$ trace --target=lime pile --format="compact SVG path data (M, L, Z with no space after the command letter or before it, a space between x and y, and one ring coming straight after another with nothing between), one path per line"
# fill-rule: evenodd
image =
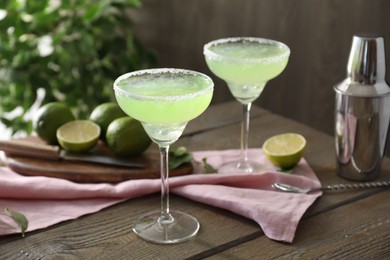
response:
M109 125L112 121L118 118L127 116L122 110L117 103L112 102L108 102L99 105L93 110L89 118L89 119L93 121L100 126L101 130L101 134L100 138L104 141L106 137L106 132Z
M263 151L266 156L274 165L279 167L283 169L289 169L295 166L299 162L303 155L306 147L306 140L302 135L294 133L284 133L269 138L264 142L263 147Z
M137 156L144 152L151 144L151 140L144 130L140 122L126 115L121 109L117 103L109 102L98 105L92 112L89 119L81 120L76 119L72 112L64 103L57 102L53 102L45 105L40 108L33 120L34 129L40 138L50 144L58 144L64 149L68 151L80 153L87 152L96 146L99 140L106 143L113 153L118 156L125 157Z
M101 129L100 139L105 142L107 145L116 156L125 157L130 157L142 154L151 144L151 140L143 128L140 122L126 115L122 110L117 103L112 102L109 102L98 105L92 112L89 119L99 125Z

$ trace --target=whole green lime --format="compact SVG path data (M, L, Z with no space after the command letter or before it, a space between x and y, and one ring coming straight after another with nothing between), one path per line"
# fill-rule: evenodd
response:
M61 102L52 102L46 104L39 108L34 116L33 121L33 127L38 136L43 140L50 144L57 144L57 140L56 133L57 129L62 125L70 121L75 120L75 116L73 114L70 108L65 104Z
M93 121L100 126L101 130L101 132L100 139L104 141L106 136L107 129L110 123L114 120L118 118L127 116L122 110L117 103L113 102L107 102L99 105L93 110L91 114L89 119Z
M127 116L127 117L118 118L111 122L107 129L106 136L106 140L107 144L116 156L125 157L131 157L139 155L143 153L151 144L151 140L143 128L140 122L132 118Z

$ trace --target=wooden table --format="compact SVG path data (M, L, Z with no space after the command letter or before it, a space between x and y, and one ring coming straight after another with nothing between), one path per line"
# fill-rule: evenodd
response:
M59 224L46 229L29 233L25 238L15 235L0 237L0 259L180 259L311 259L315 258L334 259L390 259L390 190L383 188L343 192L326 192L307 212L298 227L294 242L290 244L273 241L264 236L263 232L255 222L230 212L202 204L171 194L171 208L181 209L195 216L201 223L201 230L195 239L176 245L158 245L145 242L136 236L131 230L131 225L141 212L160 206L159 193L121 203L93 214ZM334 144L333 137L298 123L253 106L250 139L250 147L260 147L266 138L279 133L288 132L296 132L304 135L309 143L304 156L324 185L348 182L337 176L335 172ZM211 107L200 117L189 124L185 133L178 143L187 146L191 151L200 150L238 148L241 116L241 108L237 101ZM385 158L380 180L390 180L390 160Z

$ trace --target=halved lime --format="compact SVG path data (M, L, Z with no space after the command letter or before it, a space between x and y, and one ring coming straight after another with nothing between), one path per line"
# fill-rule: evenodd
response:
M97 144L100 134L100 127L95 123L89 120L74 120L64 124L58 128L56 133L58 141L62 148L68 151L75 152L85 152L93 148Z
M274 165L279 167L283 169L288 169L293 167L299 162L303 155L305 150L306 144L306 139L302 135L294 133L284 133L269 138L264 142L263 147L263 151L266 156Z

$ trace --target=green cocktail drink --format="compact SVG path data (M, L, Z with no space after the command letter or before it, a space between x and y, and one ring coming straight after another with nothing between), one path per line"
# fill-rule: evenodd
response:
M187 122L200 115L208 106L212 97L212 90L213 86L210 78L193 73L194 72L171 74L173 73L163 73L161 69L158 74L146 73L135 73L122 76L116 85L116 92L120 94L116 96L118 103L125 113L138 120L142 123L146 131L153 140L168 143L172 143L178 139L186 126Z
M255 164L249 162L247 155L249 124L249 114L251 103L259 97L267 82L281 73L286 67L290 53L290 49L285 44L272 40L260 38L244 37L229 38L212 41L204 46L204 53L207 65L214 74L226 82L232 95L243 105L243 116L241 146L242 153L240 161L237 166L241 171L250 172L256 170Z
M212 42L205 46L204 52L207 64L212 72L217 76L226 81L233 96L242 103L248 103L254 101L261 93L267 81L277 76L283 71L287 64L290 51L286 45L280 43L276 44L274 41L262 39L261 41L257 38L229 38Z
M163 74L140 74L138 77L135 73L129 77L123 77L116 85L118 92L124 94L116 96L118 103L125 112L140 121L145 122L159 124L166 124L187 122L201 114L209 104L212 97L212 85L210 79L196 74L178 74L173 76L169 73Z
M175 69L150 69L125 74L119 77L114 83L115 96L119 105L126 114L140 121L150 137L160 147L161 161L161 210L142 215L133 226L134 232L147 241L163 244L170 244L184 241L196 235L200 226L198 221L193 217L183 212L169 210L168 158L169 145L173 143L180 137L188 122L203 113L211 102L213 91L213 82L208 76L194 71Z

